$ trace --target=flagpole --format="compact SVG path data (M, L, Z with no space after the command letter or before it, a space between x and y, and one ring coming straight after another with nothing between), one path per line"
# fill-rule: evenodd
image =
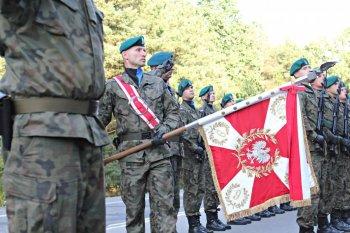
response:
M295 85L303 83L313 79L317 76L315 72L311 72L306 76L304 76L294 81L288 82L272 90L267 91L243 101L238 103L216 112L205 117L199 119L191 123L163 135L163 139L167 140L171 138L179 135L189 129L198 127L215 121L227 115L257 103L261 102L274 96L281 93L281 88L291 85ZM151 139L134 147L128 149L104 159L104 164L106 165L111 162L118 160L132 154L148 148L152 146Z

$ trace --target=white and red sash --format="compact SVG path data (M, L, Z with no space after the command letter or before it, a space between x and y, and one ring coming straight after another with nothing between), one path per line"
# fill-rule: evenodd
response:
M124 82L121 75L115 77L114 78L119 86L127 97L131 106L140 118L152 129L153 129L158 125L160 121L152 111L141 98L138 93L134 86Z

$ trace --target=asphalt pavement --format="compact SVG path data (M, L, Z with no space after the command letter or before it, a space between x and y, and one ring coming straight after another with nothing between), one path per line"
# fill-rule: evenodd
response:
M243 226L237 226L233 225L231 230L227 230L224 232L231 233L298 233L298 227L295 222L296 216L296 211L292 212L287 212L287 213L270 218L265 218L258 222L254 222L251 224ZM119 233L126 232L125 227L125 206L120 197L113 197L111 198L106 198L106 209L107 207L106 221L107 225L106 230L107 233ZM182 206L178 215L177 228L178 233L184 233L188 232L188 226L186 217ZM5 208L0 208L0 233L8 233L7 228L7 222ZM146 203L145 216L149 216L149 207L148 198L146 195ZM201 209L202 214L201 219L202 224L205 225L206 221L205 215L203 209ZM146 226L146 232L150 232L149 223L149 218L147 217L145 218ZM225 220L221 212L219 216L221 220Z

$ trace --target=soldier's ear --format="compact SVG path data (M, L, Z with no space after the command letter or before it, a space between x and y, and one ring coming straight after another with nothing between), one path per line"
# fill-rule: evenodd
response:
M124 51L121 53L123 60L128 60L128 52L127 51Z

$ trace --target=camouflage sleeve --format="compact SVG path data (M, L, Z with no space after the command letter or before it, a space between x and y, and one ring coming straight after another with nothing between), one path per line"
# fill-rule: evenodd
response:
M310 141L312 141L316 138L317 134L315 130L316 129L316 125L314 121L310 121L310 119L308 116L308 115L314 113L309 111L308 110L309 106L307 105L308 101L307 94L304 92L298 94L299 97L302 115L304 127L308 138L309 138ZM316 116L317 118L317 115Z
M163 101L164 105L164 116L163 121L156 130L165 133L167 133L180 127L181 126L180 122L180 118L179 109L178 105L174 99L168 92L164 91ZM166 87L164 82L164 87L163 85L164 90L166 90Z
M29 22L27 21L33 20L38 8L39 8L40 0L16 0L18 1L10 0L0 0L0 14L5 18L10 21L10 22L15 23L19 26L21 26L27 23Z
M110 123L114 107L115 107L115 102L116 100L111 83L112 82L107 82L106 87L104 94L100 99L99 112L98 116L101 121L105 127Z

